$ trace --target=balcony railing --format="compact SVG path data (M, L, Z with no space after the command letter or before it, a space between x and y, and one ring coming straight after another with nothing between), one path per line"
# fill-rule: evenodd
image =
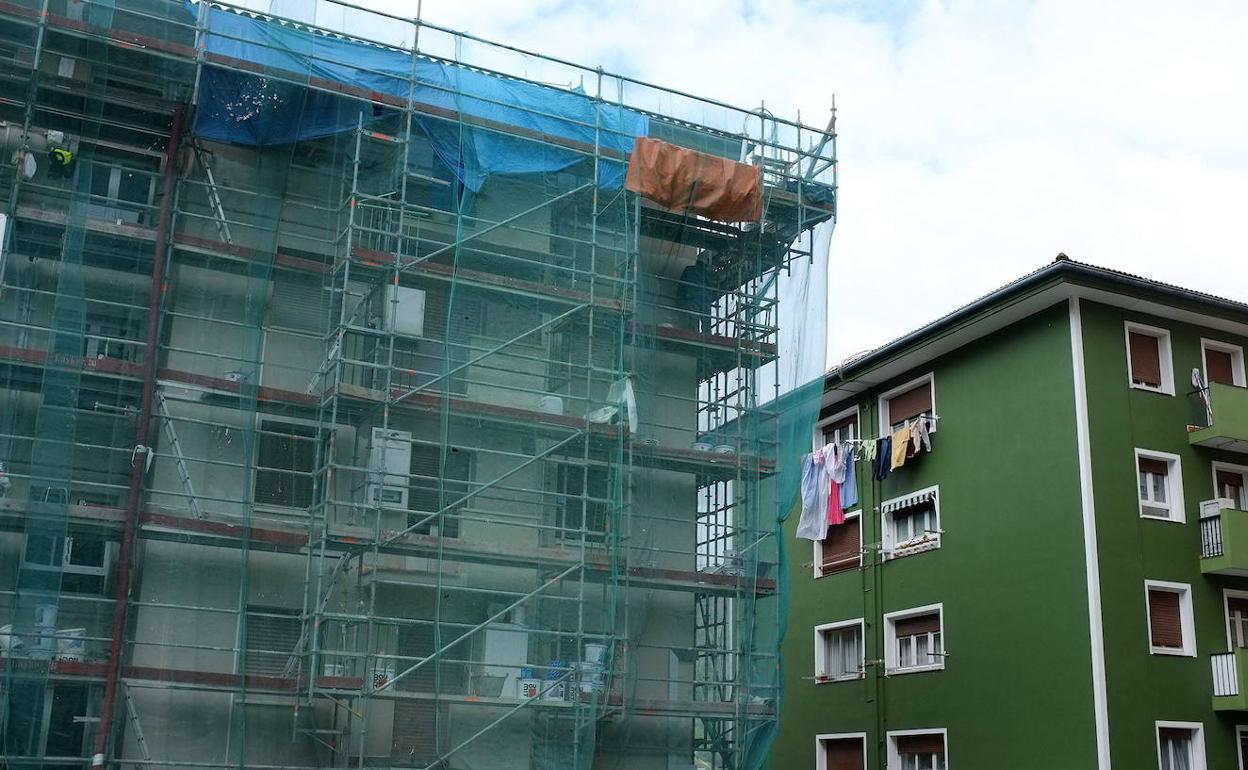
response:
M1213 682L1213 697L1231 697L1240 695L1240 687L1236 657L1234 652L1211 655L1211 662Z
M1231 500L1220 499L1202 502L1199 524L1200 536L1200 569L1202 573L1236 576L1248 576L1248 512L1235 507L1221 507L1232 505Z
M1208 387L1193 394L1197 414L1193 416L1197 424L1189 426L1189 441L1190 445L1239 452L1248 452L1248 389L1214 382L1210 383Z
M1221 515L1216 515L1200 519L1201 549L1201 558L1221 557L1225 554Z

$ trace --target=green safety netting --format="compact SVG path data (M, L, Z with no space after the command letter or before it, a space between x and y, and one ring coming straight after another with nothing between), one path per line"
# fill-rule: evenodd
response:
M826 330L827 252L835 214L834 138L823 131L472 38L434 25L329 2L223 5L163 0L0 2L0 289L0 639L3 763L9 767L484 768L762 768L779 718L787 566L780 525L790 510L821 399ZM693 205L717 185L711 167L757 182L759 210L726 222ZM694 164L688 193L660 173L644 192L625 177L640 138Z

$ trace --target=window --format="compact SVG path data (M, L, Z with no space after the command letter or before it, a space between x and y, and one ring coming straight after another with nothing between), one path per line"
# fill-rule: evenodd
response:
M1248 507L1248 502L1245 498L1245 469L1237 466L1230 466L1215 464L1213 468L1215 484L1215 498L1226 498L1231 500L1233 505L1237 509L1242 510Z
M842 413L833 417L828 423L820 426L823 443L841 442L858 438L858 427L857 410L855 406L849 413Z
M886 501L881 505L885 555L889 559L907 556L939 548L941 535L939 520L938 487L932 487L912 494Z
M1182 495L1181 464L1178 455L1136 449L1135 453L1140 512L1141 517L1181 522L1186 521Z
M605 541L610 508L608 471L606 467L591 465L559 464L557 468L557 495L555 499L555 538L566 541L580 541L583 535L585 541L600 543Z
M248 605L246 615L246 631L245 672L251 674L286 676L297 674L299 670L298 663L301 659L299 647L302 635L301 621L297 612L289 609Z
M32 532L27 535L22 566L26 572L24 579L29 581L31 588L41 587L53 591L97 595L104 594L113 550L113 543L97 536L82 534L66 537L50 534Z
M847 514L845 522L840 525L828 527L826 539L814 543L815 557L815 577L821 577L861 567L861 513Z
M457 506L468 494L472 468L472 452L456 447L446 447L444 452L440 445L412 443L409 469L411 484L407 508L415 513L409 514L409 526L420 524L412 531L418 534L437 534L442 537L455 538L459 536L459 518L456 507L445 511L435 520L425 521L429 516L451 506Z
M932 376L928 375L919 380L911 382L885 394L880 399L881 433L889 432L900 427L908 421L921 416L932 416L934 412L934 388ZM935 431L935 422L931 420L929 430Z
M817 770L865 770L865 734L836 734L820 735L816 737Z
M1224 603L1226 614L1228 638L1228 648L1232 650L1242 647L1248 647L1248 592L1232 590L1224 590Z
M1157 740L1160 770L1206 770L1203 736L1203 726L1199 723L1169 722L1156 722Z
M825 624L815 627L815 676L817 682L846 680L863 678L863 619L851 621Z
M256 503L296 508L308 508L312 503L313 473L315 466L317 429L309 425L261 419L257 441L257 466L254 498Z
M1150 650L1153 654L1195 657L1196 649L1194 634L1194 625L1190 586L1186 584L1157 581L1146 581L1147 606Z
M1243 349L1238 346L1202 339L1202 348L1203 366L1206 383L1218 383L1241 387L1245 386L1245 375Z
M889 758L888 763L889 770L946 770L946 731L906 731L889 734L888 745Z
M1174 390L1170 348L1170 337L1167 330L1128 322L1126 326L1129 378L1131 387L1165 393L1173 396Z
M895 674L944 668L943 624L941 604L885 614L886 673Z

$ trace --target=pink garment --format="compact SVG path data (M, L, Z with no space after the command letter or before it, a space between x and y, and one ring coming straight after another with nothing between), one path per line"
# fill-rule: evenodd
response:
M840 485L829 479L828 489L829 488L827 516L828 525L840 525L844 523L845 519L843 508L841 502L840 489Z

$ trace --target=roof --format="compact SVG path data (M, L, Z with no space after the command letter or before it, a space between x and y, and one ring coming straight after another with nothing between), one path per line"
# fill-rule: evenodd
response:
M972 325L984 314L1026 296L1042 294L1056 286L1079 287L1093 290L1098 299L1114 295L1152 300L1162 305L1179 306L1200 314L1227 319L1239 324L1248 324L1248 304L1154 280L1121 271L1073 260L1060 253L1055 260L912 331L878 347L847 359L827 372L826 381L829 389L854 379L890 361L910 357L911 351L958 328ZM1049 292L1053 301L1087 292ZM916 356L908 365L916 366L936 355Z

